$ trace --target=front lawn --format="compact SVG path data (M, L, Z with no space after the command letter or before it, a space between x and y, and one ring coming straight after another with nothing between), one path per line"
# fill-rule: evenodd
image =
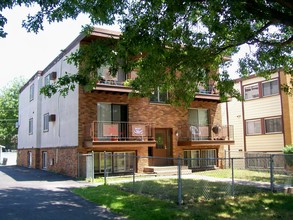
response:
M145 219L205 219L209 220L216 219L249 219L253 220L266 219L292 219L293 213L293 195L285 195L278 193L273 194L269 192L261 191L254 187L244 186L235 198L228 196L220 197L225 192L227 185L224 183L207 182L202 180L182 180L183 192L183 205L177 206L177 182L173 179L162 179L160 180L152 180L140 181L136 183L119 183L112 185L76 189L72 190L77 194L100 205L107 207L114 212L132 219L144 220ZM199 191L208 192L209 198L200 193Z

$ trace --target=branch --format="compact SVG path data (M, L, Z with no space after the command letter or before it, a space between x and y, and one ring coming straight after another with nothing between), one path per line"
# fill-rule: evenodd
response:
M293 10L293 3L292 5L293 2L292 1L280 0L267 0L268 2L275 3L277 2L278 3L284 7L289 9L292 10Z
M293 27L293 18L292 14L288 13L285 13L279 10L274 9L276 8L271 8L254 0L247 0L246 3L246 8L248 12L252 14L256 18L268 20L276 24L283 24L287 26Z
M264 45L273 46L283 46L281 47L289 45L293 43L293 36L290 37L290 38L283 42L276 42L262 41L258 39L254 39L253 43L260 43Z
M227 45L221 48L218 48L218 51L214 54L217 55L230 48L239 46L243 44L253 40L256 36L265 30L271 25L274 23L271 22L269 22L266 24L261 28L253 33L252 35L245 39L241 41L237 42L236 43Z

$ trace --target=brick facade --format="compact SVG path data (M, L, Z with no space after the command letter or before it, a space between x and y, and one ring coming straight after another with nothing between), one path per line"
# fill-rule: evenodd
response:
M43 152L47 152L47 161L46 166L47 166L46 170L48 171L60 173L68 176L77 177L77 168L78 164L77 162L78 156L77 151L77 147L51 147L53 148L30 149L18 149L17 165L22 166L28 167L28 152L32 152L32 159L31 164L32 162L31 168L39 169L43 169L42 164L43 166L42 156Z
M150 103L148 98L143 98L129 97L127 93L95 91L91 92L84 92L81 88L79 95L79 146L83 148L83 143L86 132L87 134L87 129L92 122L97 120L97 103L101 102L119 104L124 104L128 105L128 118L129 122L151 122L155 124L155 128L165 128L171 130L172 138L172 157L177 158L179 155L182 159L184 150L205 149L216 149L219 157L223 157L224 153L223 146L219 145L193 146L177 146L177 138L175 134L178 130L180 125L188 123L188 109L180 107L175 107L168 104L160 104ZM209 110L210 117L209 120L211 124L221 123L221 113L220 104L216 101L192 101L190 108L204 108ZM128 146L120 147L118 145L114 147L109 147L93 146L90 151L102 152L105 151L111 152L130 151L135 151L138 156L148 156L148 151L147 147L136 147ZM146 159L140 159L137 165L139 173L144 167L149 165L149 161Z
M177 146L177 138L175 134L178 130L180 125L188 123L188 109L180 107L175 107L168 104L160 104L150 103L148 98L141 98L129 97L127 93L107 92L96 91L90 92L85 92L80 88L79 99L79 136L78 140L79 146L69 147L65 147L55 146L50 148L30 149L18 149L18 159L17 164L21 166L28 166L28 152L32 153L31 168L43 169L42 153L47 151L47 166L46 170L63 174L74 177L78 177L78 153L87 153L92 151L99 152L119 152L134 151L137 156L144 157L148 156L148 147L144 145L143 146L131 145L110 147L104 146L94 146L91 148L84 148L84 140L88 134L88 128L92 122L97 120L97 103L102 102L128 105L128 116L129 122L151 122L155 124L155 128L161 128L170 129L171 133L172 148L171 157L177 158L179 155L182 159L184 150L207 149L216 149L219 157L224 157L223 146L218 145L194 146ZM204 108L209 110L210 118L210 124L217 123L221 124L221 112L220 105L215 101L195 101L191 103L191 108ZM142 172L144 167L152 164L148 158L140 158L137 162L137 171ZM154 149L155 155L158 150ZM174 164L176 164L176 160L173 160Z

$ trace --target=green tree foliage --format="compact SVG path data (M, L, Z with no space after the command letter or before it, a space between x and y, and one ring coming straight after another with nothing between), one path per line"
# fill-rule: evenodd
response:
M285 158L287 165L292 166L293 166L293 144L288 145L284 146L283 151L284 155L285 153Z
M117 66L127 71L138 69L138 78L132 82L133 89L140 91L139 95L148 96L159 86L161 90L170 92L172 102L179 104L187 104L194 98L194 94L198 89L198 84L205 85L213 81L224 100L228 95L240 98L238 93L233 89L233 83L226 71L216 75L218 67L223 67L229 65L229 61L224 62L225 57L235 54L241 45L248 44L255 50L239 61L240 66L239 73L245 77L254 72L269 79L271 73L282 67L287 74L293 75L292 65L293 19L293 5L291 0L246 0L242 1L228 0L139 0L98 0L74 1L70 0L58 1L7 1L1 4L0 9L12 7L16 4L25 4L29 6L34 3L40 6L39 12L35 15L29 15L27 20L23 22L23 26L29 31L37 32L43 28L43 21L58 22L70 17L74 19L81 13L88 14L93 24L108 24L119 23L123 34L115 47L111 48L113 52L108 58L107 63L113 64L113 70L117 69ZM94 53L90 57L81 51L71 57L71 61L78 65L89 60L93 66L100 65L101 50L90 50ZM84 68L78 72L79 77L71 75L66 75L68 84L78 83L89 86L96 80L88 69ZM57 84L44 92L49 94L58 91L64 94L75 87ZM0 27L4 26L6 19L0 16ZM292 85L287 85L286 90L292 93ZM2 36L5 34L2 27Z
M9 83L6 87L1 90L0 91L0 145L3 145L7 147L5 148L11 149L15 149L17 145L17 135L18 131L16 127L16 123L18 120L18 102L19 92L20 88L24 85L25 80L22 78L18 78L20 79L15 79Z

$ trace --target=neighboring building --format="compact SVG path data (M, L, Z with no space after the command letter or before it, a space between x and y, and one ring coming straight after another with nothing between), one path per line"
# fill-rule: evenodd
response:
M233 98L231 102L222 104L223 120L230 124L234 124L234 134L235 144L233 147L225 146L225 150L230 151L230 155L242 155L238 153L250 153L250 155L257 153L281 153L284 146L293 143L293 97L286 94L281 90L281 85L289 83L292 77L280 70L272 75L271 79L267 80L264 78L254 75L248 78L235 80L235 89L241 92L244 99L243 103Z
M185 163L192 169L203 169L223 166L216 160L210 160L212 158L223 157L223 145L234 144L233 135L233 125L228 127L222 124L221 117L221 106L219 96L211 91L202 91L198 93L188 109L172 106L165 103L168 96L159 92L155 93L151 98L140 98L130 97L131 88L124 86L123 82L136 76L134 72L126 74L120 71L115 78L110 76L106 67L96 71L103 75L104 80L97 82L97 86L90 92L86 92L79 86L65 97L56 94L49 98L38 94L41 87L56 80L66 72L77 73L76 67L68 64L64 58L76 50L85 42L92 40L99 40L103 38L119 38L119 33L101 29L95 29L91 36L80 35L54 60L42 71L37 72L25 85L20 91L19 106L18 165L58 172L71 176L78 176L78 167L82 167L79 155L95 152L94 168L96 174L103 173L104 167L104 151L108 155L120 156L108 161L109 171L115 173L127 173L133 169L129 155L140 156L135 166L136 172L143 172L147 166L164 166L176 164L176 160L154 160L142 157L147 156L169 158L211 158L209 160L197 161Z

